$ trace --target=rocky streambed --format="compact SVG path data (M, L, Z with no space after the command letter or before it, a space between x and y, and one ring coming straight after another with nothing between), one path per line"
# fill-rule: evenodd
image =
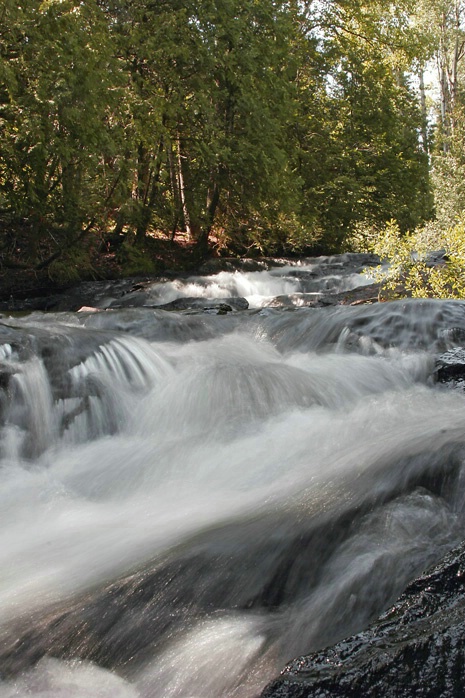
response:
M0 330L0 698L23 696L119 698L289 698L317 696L459 696L463 682L463 584L465 525L465 477L464 372L465 302L406 300L382 303L365 269L377 261L362 255L299 261L280 260L204 270L194 275L83 284L57 296L4 301Z

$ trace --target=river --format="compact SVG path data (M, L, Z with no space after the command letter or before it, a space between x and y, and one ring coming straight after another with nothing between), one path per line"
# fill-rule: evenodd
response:
M465 537L464 392L436 384L434 374L438 355L464 343L465 302L432 300L314 307L313 299L368 283L354 255L250 271L232 270L209 276L167 280L116 299L101 294L98 312L33 312L22 317L0 317L0 698L256 698L290 659L326 646L363 628L400 595L407 583ZM177 311L152 307L177 302Z

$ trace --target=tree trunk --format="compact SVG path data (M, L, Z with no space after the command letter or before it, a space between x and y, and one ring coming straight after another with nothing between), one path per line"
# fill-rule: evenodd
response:
M462 18L462 0L456 0L442 13L440 29L440 39L437 59L440 90L441 122L443 131L443 150L446 154L450 151L452 139L456 130L458 85L459 77L459 65L465 54L465 42L463 37Z
M196 246L198 251L201 256L205 256L209 250L209 238L213 225L220 198L220 189L217 181L214 181L211 186L207 195L206 216L204 224L199 233Z
M429 154L428 120L427 115L426 96L424 80L424 71L422 66L419 72L420 97L421 119L421 134L422 138L423 148L426 154Z
M158 146L155 158L140 144L139 149L138 178L138 201L140 207L136 230L136 237L138 242L142 242L146 235L150 223L152 211L155 202L157 189L160 177L162 161L162 157L164 146L163 137L161 137Z
M189 212L186 201L185 186L182 164L181 145L179 133L176 142L177 166L177 182L182 214L184 225L189 239L192 239L192 227Z

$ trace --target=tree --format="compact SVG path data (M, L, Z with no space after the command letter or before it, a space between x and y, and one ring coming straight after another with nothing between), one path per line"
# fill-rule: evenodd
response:
M423 45L423 63L427 60L433 60L436 69L439 92L439 114L440 132L437 140L438 144L444 153L449 152L451 146L450 142L456 132L460 95L461 72L465 54L465 3L461 0L419 0L416 7L415 18L415 24Z
M0 16L1 220L16 221L15 226L29 229L28 254L39 266L73 244L77 250L92 228L104 236L111 230L145 246L148 234L158 231L172 238L179 229L205 253L213 236L241 252L250 245L264 252L306 248L340 249L348 232L358 224L380 226L395 216L403 230L428 216L430 203L425 138L418 137L425 123L407 77L414 56L408 19L412 0L391 4L361 0L156 0L90 0L84 3L77 0L25 0L19 5L7 0Z
M434 138L430 149L431 175L435 198L435 228L441 233L455 225L465 207L465 189L463 183L465 168L465 154L463 134L465 126L464 101L465 15L465 4L460 0L421 0L416 6L416 30L422 41L422 61L425 65L429 59L436 72L439 98L436 107Z
M5 9L1 18L3 98L1 116L3 130L0 174L2 189L2 207L10 219L30 229L28 254L40 265L45 250L65 250L94 225L101 224L108 214L117 186L121 159L117 143L121 120L118 111L120 107L121 87L104 14L94 2L79 3L72 0L38 3L28 0L16 8L11 2Z
M213 0L199 4L194 2L189 8L188 23L195 30L196 54L193 60L191 76L184 93L183 117L177 129L185 187L186 203L192 233L204 250L214 223L218 220L227 228L239 227L260 210L264 219L276 213L276 203L290 197L287 130L293 107L293 66L289 65L288 46L292 43L293 21L285 3L269 0L240 2L236 0Z
M320 218L320 225L326 232L328 245L338 250L346 235L358 224L381 227L391 218L396 218L403 230L416 225L431 214L427 156L418 137L422 121L420 109L407 77L407 72L411 59L409 43L406 38L408 19L407 7L397 6L395 13L381 4L328 2L320 4L320 16L309 13L307 37L310 49L317 60L308 61L309 70L302 80L301 118L310 125L301 129L300 142L300 164L308 210L311 216Z

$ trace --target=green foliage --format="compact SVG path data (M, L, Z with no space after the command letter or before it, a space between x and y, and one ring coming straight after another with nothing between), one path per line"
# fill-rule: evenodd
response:
M109 202L119 170L117 115L120 107L118 93L121 83L112 49L105 15L95 2L81 3L70 0L44 2L39 4L30 0L18 7L14 16L3 13L0 20L0 34L4 40L2 60L3 91L4 97L0 114L2 153L0 161L0 176L3 204L19 221L29 221L33 226L36 239L33 243L37 247L51 225L62 228L60 244L75 241L84 227L92 221L101 225L107 215Z
M342 249L344 252L367 253L374 253L375 247L379 240L380 232L379 228L374 225L368 224L364 222L360 222L355 224L346 237Z
M155 228L170 237L178 230L205 247L214 239L237 249L254 249L264 253L297 253L314 249L340 251L352 230L379 229L393 217L403 231L414 228L432 214L427 157L420 144L421 114L406 76L414 57L428 53L408 22L414 0L395 4L357 0L333 0L307 4L289 0L130 0L88 0L25 0L19 4L6 0L0 16L0 219L31 230L27 259L39 264L50 254L50 229L57 248L80 247L88 231L125 233L129 242L120 257L127 270L149 271L141 245Z
M122 268L123 276L133 276L157 273L160 269L156 262L149 255L145 249L139 246L133 237L127 237L124 241L119 250L117 256L117 260Z
M249 256L255 254L266 256L273 255L287 255L310 254L317 249L323 235L321 230L316 225L312 228L305 227L297 216L288 213L284 214L276 210L267 212L268 218L264 217L263 210L251 217L239 227L230 233L223 229L219 236L217 248L221 251L232 251L236 254Z
M390 265L386 268L380 267L375 272L376 280L381 281L389 296L408 295L417 298L465 298L465 218L452 227L442 232L427 227L419 230L414 234L402 234L397 223L390 221L372 250ZM432 262L431 252L445 250L444 259L436 263Z
M63 252L47 266L47 272L49 279L59 285L63 285L76 282L84 279L95 278L95 271L93 267L90 254L88 250L82 247L71 247Z
M405 68L409 61L409 43L402 5L394 13L377 3L346 3L328 2L325 6L322 43L320 27L307 51L307 69L303 68L300 78L301 83L298 164L302 185L303 215L318 220L324 230L328 248L337 251L343 246L347 235L357 226L381 228L390 218L396 218L403 231L415 227L430 216L432 211L427 157L419 142L421 115L414 92L405 76Z

